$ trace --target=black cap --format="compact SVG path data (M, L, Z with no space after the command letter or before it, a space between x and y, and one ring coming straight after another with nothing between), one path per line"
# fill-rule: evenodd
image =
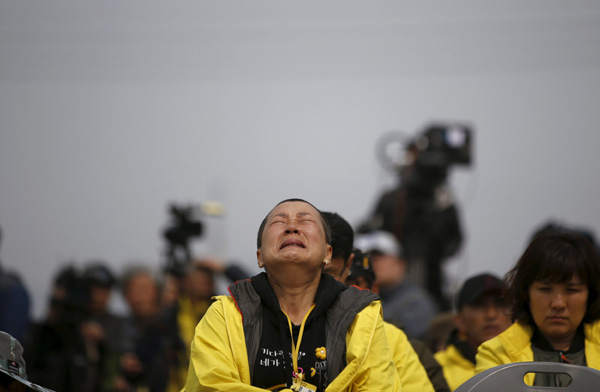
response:
M466 280L463 285L458 294L456 302L456 309L460 310L464 305L473 303L483 295L489 293L496 293L502 295L504 286L502 280L496 276L488 273L484 273L472 277Z

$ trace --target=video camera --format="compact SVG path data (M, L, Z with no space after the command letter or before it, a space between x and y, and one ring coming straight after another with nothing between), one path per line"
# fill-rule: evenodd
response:
M179 277L183 274L185 266L189 261L191 257L191 253L189 245L191 239L201 237L203 233L203 224L199 219L199 208L192 205L181 206L173 203L169 208L172 223L163 232L163 238L167 241L166 256L166 272Z
M407 166L399 168L404 182L412 196L419 198L431 193L433 189L446 181L449 168L454 165L470 166L472 159L471 153L472 135L471 128L462 124L442 123L428 125L421 134L406 145L407 153L411 158L406 160Z
M169 204L169 212L171 220L170 224L163 232L163 236L166 241L167 245L165 253L166 261L165 272L173 275L177 277L181 277L185 271L185 267L189 262L192 256L190 248L190 241L195 238L201 238L204 234L204 225L199 216L214 217L224 215L224 206L219 202L213 201L209 201L198 204L181 205L174 203Z
M472 132L471 128L463 124L448 124L440 123L429 125L413 142L414 146L417 150L416 164L425 167L448 167L452 165L463 165L470 166L472 158L471 148L472 142Z

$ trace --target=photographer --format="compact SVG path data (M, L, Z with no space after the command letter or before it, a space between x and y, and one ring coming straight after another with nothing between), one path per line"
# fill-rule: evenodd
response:
M449 302L443 292L442 264L449 257L457 253L460 248L463 239L458 210L447 183L447 175L450 166L456 164L470 164L470 132L469 128L440 125L432 125L426 129L420 137L406 145L405 160L398 169L400 182L397 187L381 195L371 216L366 223L359 228L359 232L382 230L393 233L402 245L409 266L411 280L424 286L437 301L441 310L450 309Z
M45 320L34 326L29 340L26 359L30 370L30 379L34 382L62 392L98 392L99 384L101 363L104 350L101 339L98 339L98 334L86 329L86 322L90 320L90 284L78 269L71 265L65 267L59 271L54 280L48 313Z

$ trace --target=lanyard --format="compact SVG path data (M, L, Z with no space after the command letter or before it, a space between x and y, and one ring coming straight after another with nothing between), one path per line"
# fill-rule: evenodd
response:
M290 330L290 334L292 343L292 350L293 372L293 377L296 378L302 379L302 373L298 374L298 357L301 341L303 334L306 321L309 315L314 308L316 304L313 304L305 315L301 325L298 337L297 344L294 343L292 324L290 318L286 315L288 322Z

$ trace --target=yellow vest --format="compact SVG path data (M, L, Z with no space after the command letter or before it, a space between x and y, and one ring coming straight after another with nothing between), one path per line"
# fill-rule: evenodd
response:
M241 314L237 308L234 300L229 296L218 296L198 325L191 347L191 358L185 392L212 391L217 392L226 391L265 391L250 385L250 372ZM400 382L391 355L384 328L380 301L374 301L357 314L346 335L346 356L347 366L329 385L326 391L344 392L373 391L390 392L401 391Z
M494 338L487 341L480 345L476 357L476 364L475 373L479 373L492 367L508 363L533 361L533 351L531 347L531 338L533 334L533 328L523 322L516 322L503 332ZM585 347L585 355L588 368L589 367L600 370L600 320L597 320L590 324L584 324ZM528 385L533 385L535 373L528 373L525 377L525 383Z

